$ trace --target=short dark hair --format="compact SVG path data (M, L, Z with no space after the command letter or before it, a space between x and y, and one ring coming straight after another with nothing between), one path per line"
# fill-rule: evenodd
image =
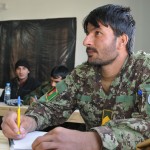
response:
M109 25L112 29L114 33L114 35L118 37L121 35L125 34L127 35L129 39L127 44L126 47L127 50L129 55L132 54L134 44L135 34L135 22L130 12L131 11L129 7L125 7L118 5L109 4L97 8L90 12L88 16L84 19L83 23L83 27L86 34L87 32L87 27L88 23L89 23L96 27L100 27L99 26L98 22L101 22L104 26L108 26Z
M51 73L51 77L55 78L56 79L60 77L62 77L63 80L68 74L69 72L69 70L66 66L62 65L58 66L56 66L52 69Z

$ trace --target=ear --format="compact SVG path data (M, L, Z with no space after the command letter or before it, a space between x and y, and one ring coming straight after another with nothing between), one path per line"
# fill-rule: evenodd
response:
M124 47L125 49L128 41L128 36L126 34L122 34L124 35L119 36L117 40L118 41L117 44L118 42L117 46L119 46L116 48L121 49Z

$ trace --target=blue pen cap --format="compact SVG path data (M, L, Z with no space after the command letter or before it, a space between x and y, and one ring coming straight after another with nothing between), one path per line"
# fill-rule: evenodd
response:
M20 107L21 99L20 101L20 96L18 96L18 104Z
M137 94L138 92L138 95L142 96L142 90L138 90Z

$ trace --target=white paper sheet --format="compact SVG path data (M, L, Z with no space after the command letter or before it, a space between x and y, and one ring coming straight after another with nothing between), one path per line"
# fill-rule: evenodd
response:
M11 149L18 150L32 150L32 147L31 146L33 142L37 137L42 136L48 132L37 131L33 131L35 132L28 133L25 138L24 138L20 140L13 140L14 144L15 145L12 145L13 148Z

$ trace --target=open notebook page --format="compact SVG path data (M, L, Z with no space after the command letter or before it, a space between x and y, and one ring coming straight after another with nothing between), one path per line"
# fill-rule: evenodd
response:
M37 131L33 131L35 132L31 132L26 135L26 137L20 140L13 140L13 145L11 145L11 150L32 150L32 146L31 148L33 142L37 137L42 136L48 132Z

